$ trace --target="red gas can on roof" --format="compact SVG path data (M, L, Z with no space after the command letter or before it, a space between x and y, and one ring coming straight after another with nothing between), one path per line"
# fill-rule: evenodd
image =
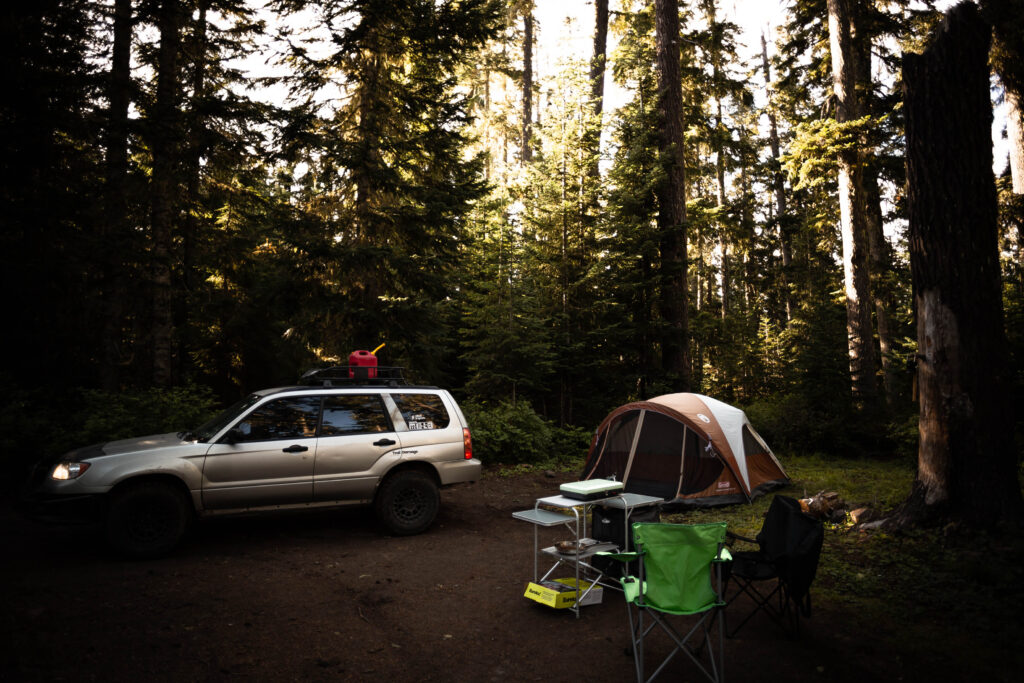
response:
M358 350L350 353L349 360L349 375L351 378L364 379L376 378L378 361L376 356L372 352L365 350Z

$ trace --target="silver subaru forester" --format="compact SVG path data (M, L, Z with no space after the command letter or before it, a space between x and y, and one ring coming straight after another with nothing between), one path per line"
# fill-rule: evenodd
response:
M249 395L197 430L122 440L76 450L41 469L26 504L37 517L98 517L113 548L131 556L150 557L167 553L179 542L194 517L257 511L372 504L381 523L393 534L406 535L424 532L435 519L439 505L439 487L479 480L482 463L473 457L468 423L450 392L433 387L410 386L385 376L350 378L346 366L304 376L305 385L263 390Z

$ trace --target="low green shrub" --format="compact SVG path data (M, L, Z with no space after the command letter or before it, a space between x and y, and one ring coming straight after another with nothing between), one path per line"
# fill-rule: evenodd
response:
M474 454L486 463L518 464L527 463L537 463L552 457L552 449L554 441L553 426L538 415L527 402L503 402L493 407L472 403L462 405L472 433Z
M472 432L475 455L488 464L519 465L544 465L554 467L569 466L576 467L587 453L592 435L588 429L573 427L559 428L536 413L529 403L520 401L515 403L504 401L493 407L467 401L462 407Z
M589 450L594 435L592 430L586 428L574 427L570 426L562 428L553 427L553 445L552 449L554 457L558 464L582 468L582 464Z

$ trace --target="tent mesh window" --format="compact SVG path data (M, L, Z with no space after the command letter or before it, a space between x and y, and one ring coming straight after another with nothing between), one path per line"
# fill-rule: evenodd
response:
M709 448L709 442L699 437L693 430L687 430L686 458L684 463L683 472L684 476L679 493L683 496L703 491L719 478L724 467L722 460Z
M600 436L594 451L599 455L594 465L594 471L587 477L598 478L606 478L613 475L620 481L624 473L634 437L640 413L638 411L628 413L621 418L614 421Z
M680 422L668 416L648 411L645 416L640 435L625 486L626 491L666 498L674 498L678 485L682 452L686 427Z

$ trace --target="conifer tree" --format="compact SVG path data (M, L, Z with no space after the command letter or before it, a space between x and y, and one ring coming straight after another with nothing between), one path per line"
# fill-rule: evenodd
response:
M680 73L680 30L677 5L674 0L655 0L656 71L658 80L659 150L663 175L655 190L658 201L660 308L662 319L661 350L663 368L677 389L685 391L690 388L690 367L688 309L686 212L682 88Z
M301 65L294 87L312 96L333 85L345 93L338 106L321 118L311 116L301 134L314 144L306 147L304 159L330 192L318 199L325 233L333 238L334 262L330 265L335 300L330 329L317 330L322 346L336 350L362 348L371 342L387 340L392 354L422 358L418 365L427 370L436 349L449 341L436 325L458 254L465 244L465 220L471 204L483 195L481 158L465 159L468 100L456 90L458 67L497 30L498 11L495 3L482 1L442 4L421 0L349 2L340 0L316 6L318 21L333 37L333 52L315 59L303 44L293 42L292 58Z

